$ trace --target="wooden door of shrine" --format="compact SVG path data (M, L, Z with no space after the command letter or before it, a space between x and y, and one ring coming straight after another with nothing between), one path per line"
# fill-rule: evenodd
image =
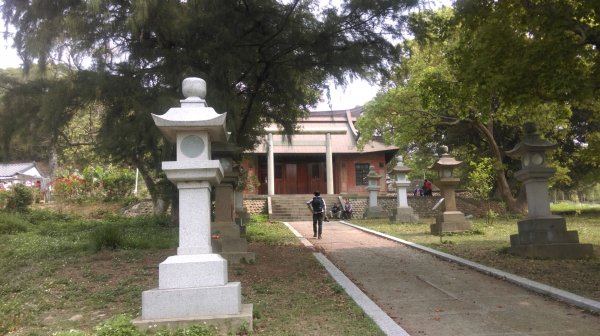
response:
M311 193L317 190L321 191L321 193L325 193L326 188L325 173L325 164L321 162L313 162L307 164L309 177L309 189Z

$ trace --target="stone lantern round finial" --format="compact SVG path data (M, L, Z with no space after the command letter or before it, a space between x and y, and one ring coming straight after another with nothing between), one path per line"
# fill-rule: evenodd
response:
M196 97L203 99L206 97L206 83L203 79L196 77L188 77L183 80L182 85L182 92L185 98Z
M444 145L443 145L439 147L440 153L440 154L444 155L442 154L448 154L449 151L448 146Z
M537 127L535 123L533 122L528 122L524 123L523 127L525 134L530 135L535 134L537 131Z

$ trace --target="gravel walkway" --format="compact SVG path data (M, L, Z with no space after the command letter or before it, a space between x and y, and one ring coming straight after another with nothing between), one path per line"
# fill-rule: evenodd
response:
M468 267L440 259L432 255L390 240L373 235L337 222L324 222L323 240L312 239L312 224L308 222L290 222L291 226L306 238L354 283L361 289L398 324L411 335L591 335L600 335L600 317L525 289L506 281L483 274Z

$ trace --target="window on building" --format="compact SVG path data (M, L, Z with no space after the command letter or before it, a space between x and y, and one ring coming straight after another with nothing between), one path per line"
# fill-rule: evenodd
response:
M369 172L369 164L367 163L357 163L356 162L355 167L356 185L368 185L368 181L366 178Z

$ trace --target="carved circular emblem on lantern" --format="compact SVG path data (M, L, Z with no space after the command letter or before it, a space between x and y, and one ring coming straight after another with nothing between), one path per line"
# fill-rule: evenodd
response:
M196 135L188 135L181 140L180 149L181 147L181 153L185 155L186 157L191 158L196 158L200 156L204 151L206 146L202 138Z
M522 168L527 169L544 168L546 161L546 152L557 147L557 145L549 142L541 138L538 133L535 124L531 123L526 123L523 128L524 132L523 140L519 143L511 150L505 153L509 156L518 159L520 158L522 162Z
M544 162L544 158L542 154L538 153L532 153L531 157L531 161L533 165L539 166L543 164Z

